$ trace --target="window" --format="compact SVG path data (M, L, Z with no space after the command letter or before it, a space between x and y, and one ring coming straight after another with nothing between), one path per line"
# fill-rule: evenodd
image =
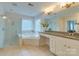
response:
M32 31L33 29L33 24L32 20L28 20L24 19L22 21L22 31Z
M40 32L41 31L40 20L34 20L36 21L30 20L22 19L22 32L31 31L35 30L33 31L38 32ZM34 27L35 25L35 29ZM35 24L34 25L34 23L35 23Z
M71 32L75 31L75 21L71 21L73 20L69 21L68 22L68 31Z
M40 32L41 31L40 20L36 20L35 23L35 30L36 32Z

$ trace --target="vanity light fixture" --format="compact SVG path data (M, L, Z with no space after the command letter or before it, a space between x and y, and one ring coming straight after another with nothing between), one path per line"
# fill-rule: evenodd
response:
M75 2L62 2L64 3L60 3L60 7L62 8L66 7L64 8L68 8L75 4Z
M47 8L43 11L45 12L43 13L48 14L52 12L56 6L51 6Z
M73 6L74 4L75 6L75 2L63 2L59 3L55 5L50 6L42 11L45 13L43 14L48 15L55 11L55 8L59 7L62 8L69 8Z

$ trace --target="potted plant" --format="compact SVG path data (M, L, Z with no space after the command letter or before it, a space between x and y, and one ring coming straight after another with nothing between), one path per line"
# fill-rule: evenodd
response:
M45 21L41 23L43 31L44 32L48 30L48 27L49 25L47 21Z

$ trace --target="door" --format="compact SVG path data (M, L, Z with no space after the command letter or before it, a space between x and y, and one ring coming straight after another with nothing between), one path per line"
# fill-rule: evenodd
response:
M3 48L4 46L4 42L5 34L4 36L5 32L5 21L4 23L5 20L0 17L0 48Z

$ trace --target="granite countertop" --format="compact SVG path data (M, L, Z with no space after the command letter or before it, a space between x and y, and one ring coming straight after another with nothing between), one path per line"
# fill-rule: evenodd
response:
M74 33L62 32L40 32L44 34L49 34L50 35L62 37L71 39L78 40L79 40L79 33ZM72 34L72 35L71 36L71 34Z

